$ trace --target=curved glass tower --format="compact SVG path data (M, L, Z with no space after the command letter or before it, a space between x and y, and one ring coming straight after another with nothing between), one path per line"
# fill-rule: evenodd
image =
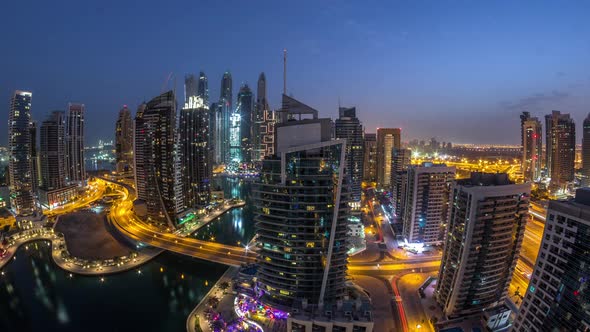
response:
M263 160L260 180L254 191L257 213L255 219L258 238L257 243L259 251L258 288L262 301L272 306L285 310L302 306L317 307L328 306L344 298L346 291L345 287L347 254L346 237L350 195L345 175L345 156L346 140L329 141L329 118L294 122L276 127L279 142L276 154ZM306 133L304 137L297 133ZM325 133L320 128L328 129Z
M34 186L33 165L32 148L35 143L32 138L31 131L32 122L31 119L31 106L32 92L16 90L11 101L9 116L8 137L8 143L10 156L9 163L10 189L10 196L11 206L16 215L21 216L26 216L33 215L36 210L35 198L33 190Z

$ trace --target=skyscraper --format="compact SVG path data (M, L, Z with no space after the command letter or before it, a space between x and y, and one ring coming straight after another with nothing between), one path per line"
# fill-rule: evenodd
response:
M184 92L185 102L188 102L189 97L195 97L199 95L199 91L200 83L197 79L194 74L187 74L186 76L185 74Z
M179 209L179 203L175 197L177 182L176 176L177 172L175 163L176 159L175 149L176 133L175 127L176 101L173 91L169 91L154 98L146 104L141 106L136 114L135 121L135 179L138 199L143 201L146 205L148 218L174 227L176 223L176 215Z
M242 150L241 129L241 118L239 112L236 111L231 113L229 120L229 130L228 155L226 159L226 169L229 169L231 171L237 171L237 169L240 165L243 160Z
M207 77L203 71L200 71L197 92L197 96L201 97L202 99L204 104L208 106L209 104L209 96L208 81Z
M268 125L266 121L266 116L270 110L266 94L266 81L265 74L261 73L258 79L257 86L257 90L256 103L254 111L252 114L252 132L251 136L252 142L252 161L260 161L266 155L266 146L263 142L263 132L268 135Z
M590 113L586 118L583 123L583 127L582 150L582 169L581 173L582 177L582 181L581 185L585 187L590 186Z
M223 108L221 103L211 103L209 114L213 119L210 118L210 128L211 130L210 135L213 136L213 143L211 148L213 151L212 162L215 164L223 164L224 160L223 155L223 145L224 141L223 136L223 121L222 112Z
M32 175L33 193L34 197L38 197L38 188L40 184L40 175L39 158L37 146L37 124L35 121L31 121L30 131L31 139L31 152L30 154L32 162Z
M11 102L9 116L8 136L9 158L10 194L11 207L16 215L25 217L33 215L36 211L36 206L35 197L33 191L34 186L33 167L33 160L31 157L32 148L31 125L32 127L31 112L31 107L32 93L18 90L14 92Z
M508 289L520 251L528 215L529 200L531 184L512 184L505 173L471 173L471 178L458 180L453 190L453 200L435 296L445 315L452 317L479 312L504 301L507 295Z
M253 143L252 140L252 128L258 124L253 123L254 97L251 90L247 84L244 84L239 90L236 108L236 112L240 117L240 133L242 157L242 162L250 162L251 160Z
M590 313L588 309L590 302L590 296L588 287L590 270L590 243L587 239L590 235L590 188L583 188L576 191L575 199L549 202L543 237L533 274L514 324L514 331L520 332L531 331L588 331L590 324Z
M395 213L399 221L403 220L405 210L408 185L408 174L407 170L411 162L411 150L407 149L394 149L393 152L391 169L391 180L392 200Z
M197 206L203 206L209 203L210 197L210 182L212 174L210 149L208 144L209 138L209 108L200 96L189 97L189 99L180 113L179 133L180 161L181 159L183 194L185 201L185 206L191 208Z
M541 122L535 117L531 117L529 112L523 112L521 116L521 139L523 150L521 167L526 181L537 181L541 176L542 144L542 131Z
M226 71L222 77L219 104L219 116L221 120L219 136L220 143L217 145L221 147L219 154L221 159L221 163L229 164L231 159L230 152L230 128L234 112L233 108L232 79L230 72Z
M451 209L450 203L451 199L452 187L456 171L455 167L448 167L443 164L424 163L421 165L410 166L407 170L407 195L405 201L403 217L403 235L409 243L436 244L440 244L443 242L448 219Z
M67 176L68 182L80 185L84 185L86 180L86 175L84 159L84 118L85 108L84 104L79 104L69 103L68 107L68 111L66 119L66 154Z
M335 120L335 139L346 139L347 143L346 148L346 161L347 173L350 178L350 185L352 201L360 204L361 196L361 186L363 174L363 128L360 121L356 116L356 107L349 108L339 107L339 118Z
M231 111L233 104L233 92L232 94L233 88L232 77L230 72L226 71L223 75L222 79L221 86L220 100L224 100L228 102L229 104L229 108Z
M40 128L40 155L41 185L39 189L39 200L41 205L45 208L51 209L68 202L77 195L76 185L67 186L66 144L65 141L65 114L61 111L54 111L42 124Z
M551 182L550 186L553 191L566 188L568 182L574 181L575 142L575 125L569 114L562 114L558 111L552 111L552 114L545 116L546 122L546 161L548 172L551 178Z
M40 128L40 148L41 170L41 188L45 191L62 188L66 186L66 178L65 137L65 114L61 111L53 111L49 117L43 122Z
M377 185L379 188L390 189L391 183L391 170L393 149L401 149L401 129L397 128L377 128Z
M116 152L117 172L121 173L131 171L133 167L133 123L131 113L126 104L124 107L119 112L118 118L116 122L115 135L115 146Z
M350 209L348 205L350 198L345 173L345 140L330 141L329 119L312 119L277 125L277 148L276 155L263 161L260 181L254 191L257 209L255 218L259 251L258 281L263 301L273 306L289 310L303 300L311 307L334 302L345 297L346 266L347 252L346 243L347 221ZM281 160L282 152L285 159Z
M364 151L363 162L363 180L370 182L376 182L377 166L377 152L376 133L364 133L364 146L363 153Z

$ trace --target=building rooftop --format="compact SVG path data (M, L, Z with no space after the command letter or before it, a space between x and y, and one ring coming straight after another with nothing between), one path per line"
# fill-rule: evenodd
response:
M558 200L550 201L549 204L548 209L575 217L585 221L590 221L590 188L581 188L576 191L575 198L571 199Z
M457 181L457 185L468 186L495 186L510 185L515 183L509 180L508 174L504 173L490 173L476 172L472 172L470 178L466 179L462 179Z

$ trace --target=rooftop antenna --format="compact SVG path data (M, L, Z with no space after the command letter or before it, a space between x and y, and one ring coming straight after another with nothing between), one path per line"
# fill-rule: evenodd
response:
M284 69L283 76L283 94L286 95L287 91L286 78L287 80L286 74L287 76L287 49L285 48L284 47L283 54Z

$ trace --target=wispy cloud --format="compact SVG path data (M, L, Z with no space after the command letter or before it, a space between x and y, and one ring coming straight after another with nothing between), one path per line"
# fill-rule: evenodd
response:
M521 110L525 111L538 109L543 107L545 105L557 103L561 102L570 97L570 94L567 92L555 90L550 93L539 93L526 97L514 102L502 102L501 105L504 108L511 110Z

